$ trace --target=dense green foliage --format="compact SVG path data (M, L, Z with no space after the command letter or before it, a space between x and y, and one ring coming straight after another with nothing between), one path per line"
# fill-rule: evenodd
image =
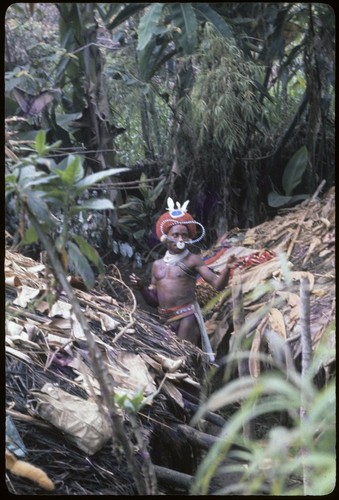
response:
M81 195L92 185L101 181L112 174L117 175L127 169L114 168L85 176L81 157L69 155L59 163L46 159L48 153L58 147L58 143L48 146L45 139L45 133L41 130L36 136L34 147L31 154L16 164L6 176L6 197L15 194L18 211L24 220L23 224L21 245L30 245L35 243L39 240L36 228L37 223L46 234L54 235L54 244L66 271L69 268L82 277L87 287L92 288L95 284L95 277L91 264L95 266L102 278L104 274L104 265L98 252L80 235L75 233L72 227L72 216L89 211L114 209L112 202L104 198L90 198L86 200L81 200ZM25 219L29 225L25 230Z
M6 12L6 52L5 61L7 146L17 156L26 155L22 141L32 141L39 129L45 130L48 142L62 141L55 154L83 154L85 171L97 172L123 164L134 169L127 180L138 180L142 172L149 178L163 176L165 182L153 208L156 214L162 210L167 196L191 200L190 209L208 226L207 245L219 234L235 226L250 227L273 215L277 208L296 203L313 193L321 181L325 180L325 189L334 184L334 13L327 4L248 4L230 3L208 4L57 4L13 4ZM118 223L118 217L109 217L115 239L127 241L138 249L144 251ZM110 190L110 197L117 207L126 201L126 190ZM300 150L306 159L299 167L291 168L291 163ZM133 195L142 198L141 193L134 189ZM149 223L142 228L148 232Z
M268 373L260 375L258 379L246 376L233 380L226 379L224 386L214 393L200 407L192 422L198 422L207 411L224 410L235 405L237 406L221 433L222 439L213 445L198 469L192 490L192 494L206 494L211 480L216 474L237 474L238 480L219 490L217 494L281 496L327 495L331 493L335 487L336 473L335 445L336 435L336 409L335 380L330 381L328 385L320 389L312 382L320 363L329 355L328 347L324 345L318 349L308 373L307 377L303 377L290 367L288 377L281 365L273 363L272 369ZM243 429L245 424L252 420L260 421L264 429L266 423L272 421L272 415L288 413L290 421L288 426L283 426L276 418L276 425L268 425L266 433L261 440L244 438ZM235 364L236 359L233 353L227 360L229 365ZM272 363L261 353L260 361ZM237 448L232 447L232 443L237 444Z

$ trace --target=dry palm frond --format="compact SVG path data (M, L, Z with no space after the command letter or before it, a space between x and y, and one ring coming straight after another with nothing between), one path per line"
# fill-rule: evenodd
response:
M287 340L290 344L295 360L300 354L300 340L298 333L300 318L300 305L299 294L300 280L307 276L311 284L311 330L313 349L317 347L324 332L335 331L329 326L334 322L335 280L335 189L333 188L321 199L311 199L269 221L245 231L238 245L232 247L232 251L243 247L250 248L255 252L268 250L278 256L256 266L242 268L242 283L244 295L245 317L247 323L253 313L260 314L270 302L274 308L274 298L284 299L279 306L279 322L268 321L265 328L279 335L284 331ZM218 293L203 282L199 282L197 289L198 300L205 306L206 319L213 318L209 331L213 348L217 349L222 339L220 332L231 334L232 323L231 294L226 292ZM217 242L216 249L223 246L231 252L227 233ZM289 257L289 269L284 270L279 255L284 254ZM258 342L258 335L252 330L253 341ZM260 337L266 337L265 330ZM277 286L267 286L271 282ZM209 249L211 254L217 250ZM270 319L268 314L263 318ZM261 350L265 343L261 342ZM211 306L206 308L206 302Z

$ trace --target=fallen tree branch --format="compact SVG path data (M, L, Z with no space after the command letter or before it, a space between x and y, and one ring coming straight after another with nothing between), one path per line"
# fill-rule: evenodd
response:
M177 487L189 490L193 483L194 477L190 475L177 471L160 466L154 465L155 472L158 479L167 483L173 486L173 485Z
M175 424L175 429L182 433L186 439L196 446L205 450L209 450L211 446L217 442L230 440L228 440L228 436L223 433L223 437L212 435L198 430L188 425L184 424ZM235 443L231 443L231 449L237 449L246 450L246 448Z
M178 424L174 427L177 429L191 442L201 448L207 450L216 442L220 440L220 438L200 431L189 426L184 424Z
M217 426L222 428L226 424L226 420L221 416L209 411L207 411L204 415L204 419L209 422ZM199 407L199 405L188 401L184 398L184 404L186 408L191 409L195 411L197 411Z

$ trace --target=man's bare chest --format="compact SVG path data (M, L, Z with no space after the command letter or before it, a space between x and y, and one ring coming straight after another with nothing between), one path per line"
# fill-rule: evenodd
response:
M169 265L164 262L160 262L154 271L154 276L158 281L165 279L183 280L184 281L189 278L187 271L189 269L186 265L181 262L173 265Z

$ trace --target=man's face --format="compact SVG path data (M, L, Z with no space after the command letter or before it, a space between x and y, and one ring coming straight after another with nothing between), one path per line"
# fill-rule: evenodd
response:
M179 248L175 245L179 242L186 243L189 239L189 234L186 225L179 225L179 224L171 227L167 233L167 236L171 238L171 240L167 240L167 246L168 250L172 253L180 253L185 250L185 246L184 244L183 248Z

